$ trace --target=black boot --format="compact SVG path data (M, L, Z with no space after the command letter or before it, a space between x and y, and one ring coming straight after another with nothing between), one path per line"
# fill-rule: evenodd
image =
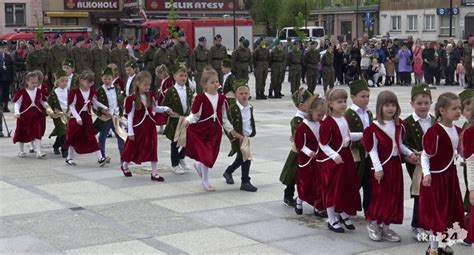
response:
M273 91L271 90L269 90L268 98L275 98L273 94ZM275 92L275 94L276 94L276 93Z

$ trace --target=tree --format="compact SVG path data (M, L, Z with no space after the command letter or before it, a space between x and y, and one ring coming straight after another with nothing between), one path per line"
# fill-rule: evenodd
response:
M280 12L280 6L283 0L261 0L256 2L255 2L252 8L251 13L253 19L258 23L260 23L265 26L265 31L267 35L274 35L278 28L278 15L274 15Z
M304 26L304 22L305 18L303 14L300 11L296 17L295 16L295 21L296 27L302 27ZM308 36L304 32L298 29L296 29L294 30L300 41L304 41L304 39Z
M171 0L170 1L171 8L167 17L168 21L168 32L170 39L173 38L178 38L178 34L179 30L176 25L176 21L179 17L175 8L174 7L174 2L175 1Z

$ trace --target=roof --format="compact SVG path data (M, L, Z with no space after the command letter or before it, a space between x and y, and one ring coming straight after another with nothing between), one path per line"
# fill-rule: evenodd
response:
M326 14L347 13L355 13L357 8L355 7L357 6L341 6L339 7L327 7L321 10L312 10L310 11L310 15L318 15L322 14L322 15ZM376 12L380 9L378 5L369 5L367 6L359 6L358 11L359 13L368 12Z

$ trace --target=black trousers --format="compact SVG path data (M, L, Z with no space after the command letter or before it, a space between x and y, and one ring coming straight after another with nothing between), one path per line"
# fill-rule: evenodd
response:
M371 198L371 174L370 176L371 170L371 163L370 159L367 159L363 162L357 162L357 166L359 170L359 165L363 165L364 169L363 174L362 172L360 177L359 175L360 181L360 188L362 188L363 192L363 196L362 201L364 212L366 212L369 206Z
M59 135L61 136L56 136L55 143L54 141L53 148L63 149L62 150L66 148L63 148L63 145L65 141L66 137L66 135Z
M445 84L448 85L454 85L454 72L455 70L451 67L446 67L445 72L445 78L446 76Z
M242 155L240 151L238 151L236 157L234 161L231 165L227 167L226 172L230 174L232 174L237 168L241 167L241 173L242 171L241 177L241 181L242 183L246 183L250 182L249 172L250 170L251 160L249 160L243 161Z
M434 84L434 72L427 64L423 66L423 71L425 82L428 84Z
M172 167L174 167L178 165L180 160L185 158L186 153L185 148L181 148L181 150L179 150L179 147L178 147L176 142L172 142L171 145L171 159Z
M413 196L414 200L414 203L413 212L411 226L414 228L418 228L419 226L419 221L418 217L419 213L419 196Z
M294 198L295 188L295 184L293 183L294 184L287 185L284 191L284 198L288 199L292 199Z
M11 82L1 81L0 82L0 93L1 107L3 107L8 104L9 100L9 94Z

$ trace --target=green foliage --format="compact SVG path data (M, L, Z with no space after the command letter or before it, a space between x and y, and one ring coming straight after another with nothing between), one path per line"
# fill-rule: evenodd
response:
M278 20L279 16L274 14L280 13L280 6L283 0L261 0L255 2L252 8L251 13L252 18L258 23L263 25L265 28L265 33L268 35L275 35L278 28Z
M300 11L295 18L296 27L303 27L304 25L305 18L303 14ZM302 31L298 29L295 29L295 32L300 41L302 41L306 38L306 34Z
M35 37L38 41L42 41L44 36L44 30L43 25L40 21L36 11L35 12L33 16L35 17L37 25L34 27Z
M178 38L178 29L176 26L176 21L179 17L175 8L174 7L174 1L172 0L170 0L171 9L170 10L167 17L168 21L168 31L170 39L173 38Z

